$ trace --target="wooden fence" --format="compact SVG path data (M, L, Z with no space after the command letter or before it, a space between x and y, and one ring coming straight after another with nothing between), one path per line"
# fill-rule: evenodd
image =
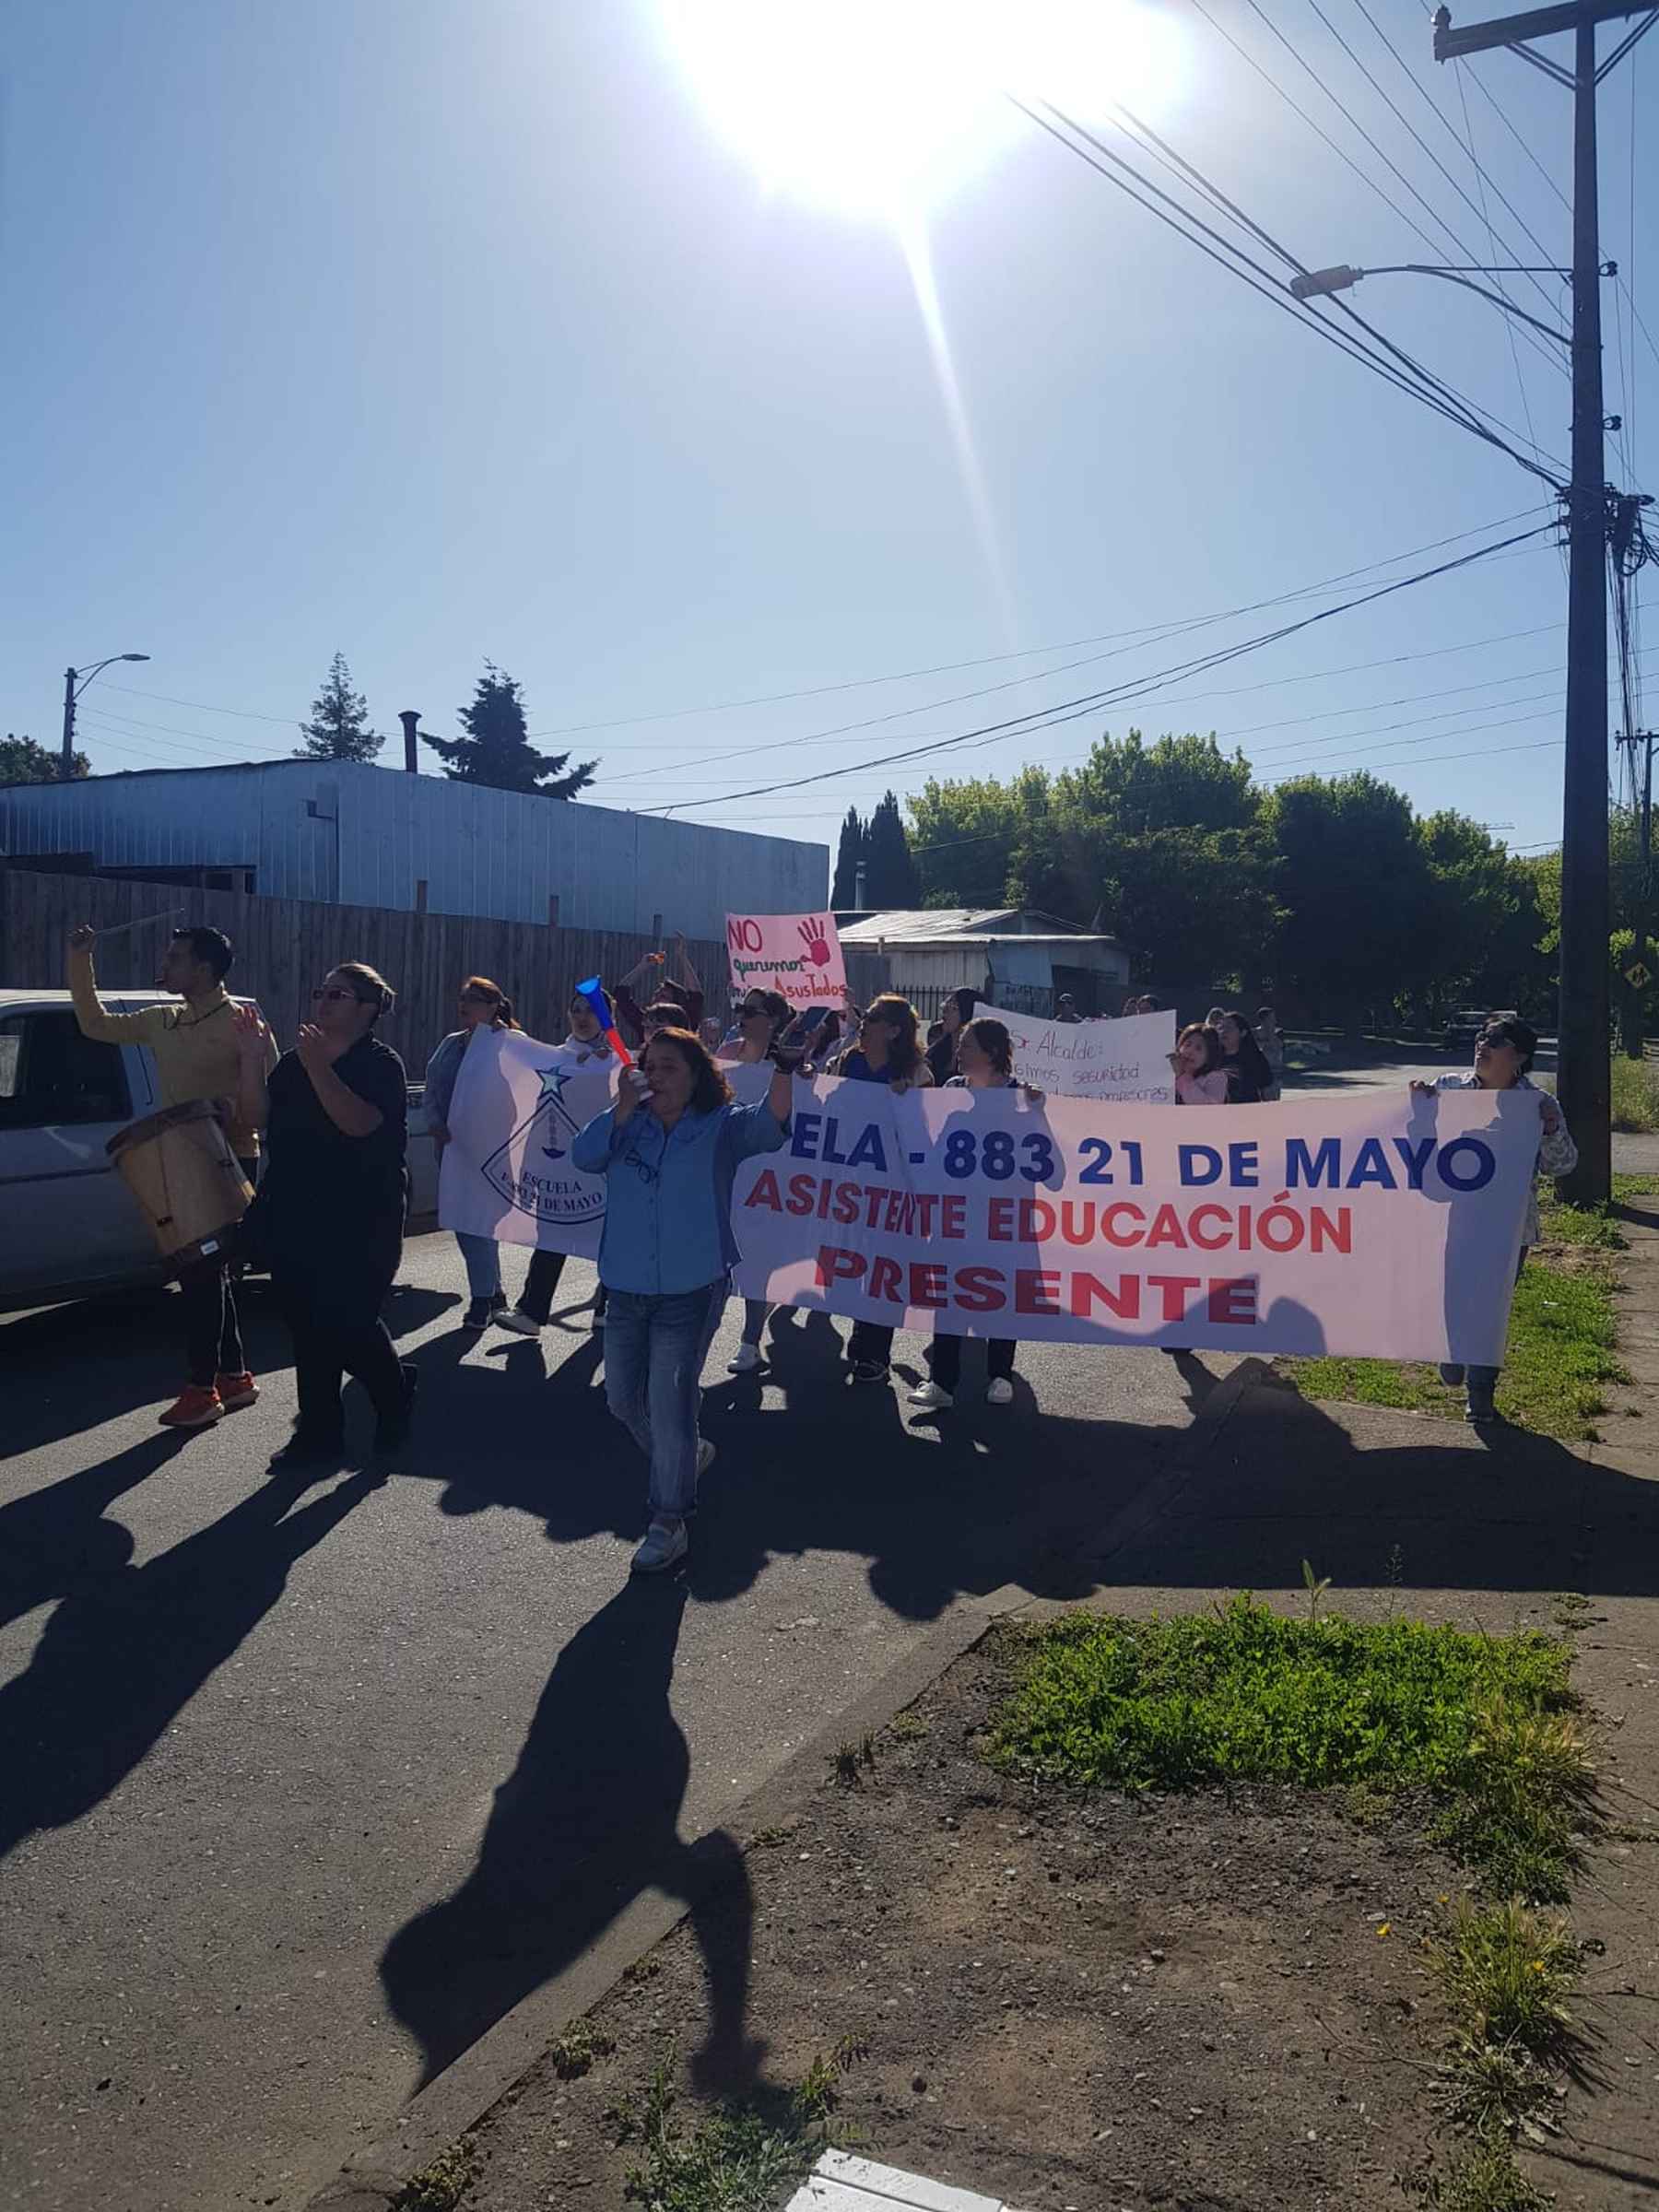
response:
M94 953L100 988L106 992L151 987L170 931L203 924L222 930L236 948L229 985L239 994L257 999L285 1047L309 1012L311 989L342 959L364 959L383 974L397 992L397 1005L379 1030L418 1082L433 1047L454 1025L459 982L471 972L490 976L511 994L518 1019L532 1035L553 1041L566 1034L565 1010L576 981L597 972L612 985L661 946L644 935L488 919L322 903L77 876L58 877L0 864L0 988L61 987L65 983L66 935L82 920L102 929L180 909L171 920L109 940ZM708 993L710 1011L723 1016L729 999L724 944L691 939L687 951ZM850 961L853 993L867 997L885 985L885 968L865 955Z

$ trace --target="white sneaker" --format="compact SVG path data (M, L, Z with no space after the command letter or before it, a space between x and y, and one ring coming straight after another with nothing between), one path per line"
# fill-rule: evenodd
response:
M988 1404L1001 1406L1011 1404L1015 1394L1012 1382L1006 1378L999 1377L992 1380L988 1385L986 1396Z
M953 1395L931 1380L908 1393L910 1403L924 1407L939 1409L951 1407L954 1403Z
M530 1337L538 1336L543 1325L521 1308L515 1307L496 1316L498 1325L512 1333Z
M728 1363L728 1373L743 1373L752 1371L762 1364L762 1355L759 1346L745 1341L740 1343L736 1354Z
M684 1520L669 1523L654 1519L633 1557L632 1571L638 1573L656 1573L666 1570L686 1555L688 1549L688 1539Z
M696 1473L700 1478L705 1474L716 1456L716 1445L712 1441L705 1439L699 1441L696 1463Z

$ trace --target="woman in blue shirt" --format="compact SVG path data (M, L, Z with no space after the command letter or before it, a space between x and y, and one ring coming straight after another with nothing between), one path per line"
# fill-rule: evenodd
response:
M673 1565L688 1551L687 1519L695 1504L698 1479L713 1457L713 1446L697 1434L701 1370L727 1295L729 1271L739 1256L731 1223L732 1182L740 1161L783 1147L793 1085L787 1070L775 1070L765 1100L740 1107L704 1047L690 1031L667 1027L651 1039L638 1069L623 1071L616 1105L586 1124L571 1147L576 1168L608 1179L598 1271L608 1296L606 1354L606 1402L649 1458L650 1527L632 1561L636 1572L657 1572Z

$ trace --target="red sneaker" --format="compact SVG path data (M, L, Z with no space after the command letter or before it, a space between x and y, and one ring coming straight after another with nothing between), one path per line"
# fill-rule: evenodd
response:
M239 1373L217 1375L215 1385L223 1409L228 1411L252 1405L257 1401L259 1393L253 1375L249 1371Z
M217 1387L191 1384L186 1386L175 1403L159 1417L160 1425L189 1429L204 1427L218 1420L226 1410Z

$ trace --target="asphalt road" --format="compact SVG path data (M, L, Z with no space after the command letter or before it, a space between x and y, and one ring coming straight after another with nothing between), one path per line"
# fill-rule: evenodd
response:
M705 1426L719 1446L683 1583L629 1585L629 1553L642 1527L642 1466L603 1407L599 1342L574 1311L537 1344L460 1331L462 1274L452 1240L434 1233L409 1242L393 1327L423 1375L418 1435L404 1468L380 1486L359 1472L304 1488L265 1477L293 1411L281 1332L256 1305L250 1335L262 1404L182 1441L154 1425L179 1363L171 1298L69 1307L0 1324L9 1454L0 1473L0 1936L8 1997L0 2041L0 2205L50 2212L215 2212L300 2203L431 2073L574 1955L643 1887L675 1889L694 1853L720 1852L722 1817L831 1712L849 1704L960 1596L1012 1581L1051 1596L1087 1591L1088 1537L1155 1473L1226 1360L1024 1347L1017 1405L985 1408L970 1350L971 1405L941 1420L885 1390L848 1391L825 1318L784 1317L768 1372L711 1392ZM563 1289L570 1305L590 1295L592 1271L572 1263ZM709 1367L723 1376L736 1308Z
M423 1374L416 1441L387 1481L352 1471L309 1488L266 1479L294 1408L283 1333L255 1301L249 1334L262 1404L185 1440L154 1425L179 1370L171 1299L78 1305L0 1323L6 1458L0 1465L0 1938L8 1999L0 2029L0 2206L37 2212L289 2212L437 2069L576 1955L644 1888L676 1891L695 1854L720 1853L729 1809L963 1597L1012 1582L1048 1597L1087 1593L1092 1535L1159 1470L1227 1359L1022 1346L1018 1403L987 1409L971 1348L966 1404L946 1418L919 1414L894 1390L849 1391L837 1358L841 1330L821 1316L782 1316L766 1372L709 1392L704 1429L718 1442L687 1575L668 1584L629 1584L628 1557L642 1527L642 1466L605 1410L588 1268L567 1269L564 1312L540 1343L460 1331L464 1277L451 1238L410 1241L392 1326ZM1305 1089L1398 1085L1425 1063L1312 1067ZM735 1305L708 1371L723 1379L740 1310ZM900 1363L918 1374L919 1339L899 1338Z

